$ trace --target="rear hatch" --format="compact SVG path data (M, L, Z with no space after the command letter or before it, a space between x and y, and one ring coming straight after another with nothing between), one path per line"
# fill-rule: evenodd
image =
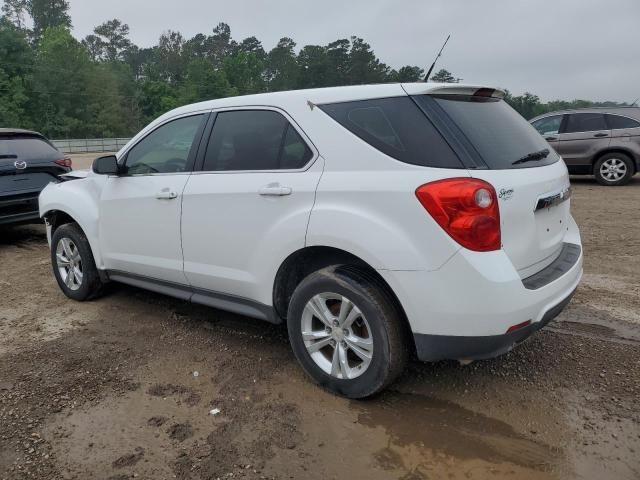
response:
M45 139L37 134L29 132L11 131L1 131L0 136L0 197L39 191L50 182L56 180L58 174L66 173L69 169L55 163L65 157Z
M489 89L457 89L453 86L425 94L412 96L458 154L472 177L484 180L494 187L499 199L502 247L523 279L550 264L560 254L570 219L569 199L570 193L569 180L565 164L549 145L526 120L501 99L502 92Z

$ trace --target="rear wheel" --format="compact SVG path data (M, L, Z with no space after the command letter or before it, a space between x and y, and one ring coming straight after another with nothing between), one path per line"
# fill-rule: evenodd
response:
M594 174L596 179L601 185L614 186L624 185L628 183L633 175L634 171L632 160L627 155L615 152L603 155L594 165Z
M56 229L52 237L51 246L51 258L54 274L59 286L65 295L74 300L83 301L96 297L101 291L103 285L97 271L89 243L84 233L76 223L64 224Z
M360 273L332 266L313 273L303 280L294 292L289 306L287 323L290 339L294 353L306 372L320 384L332 392L352 398L361 398L377 393L391 383L404 369L410 349L405 342L405 329L397 308L384 290Z

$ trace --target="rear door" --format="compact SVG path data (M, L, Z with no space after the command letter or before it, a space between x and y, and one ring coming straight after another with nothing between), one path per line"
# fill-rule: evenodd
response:
M569 201L559 201L547 208L539 208L540 200L556 196L560 199L567 200L569 195L569 180L566 167L549 145L525 119L503 101L497 98L469 95L424 95L416 98L419 104L425 105L438 125L449 125L451 133L444 135L450 139L452 135L463 147L464 154L473 157L478 167L468 170L471 176L487 181L496 189L499 200L502 246L522 278L542 269L560 254L570 218ZM538 154L529 160L530 154Z
M291 252L304 247L306 230L318 183L322 170L322 162L311 143L284 112L266 107L253 107L218 112L213 125L202 159L202 168L191 176L185 190L182 205L182 239L185 275L203 302L214 292L257 300L269 305L272 296L273 265L278 266Z
M561 132L557 149L569 168L574 167L591 165L594 158L598 153L609 147L611 139L611 131L606 124L604 114L596 112L597 113L572 113L567 115L566 121Z

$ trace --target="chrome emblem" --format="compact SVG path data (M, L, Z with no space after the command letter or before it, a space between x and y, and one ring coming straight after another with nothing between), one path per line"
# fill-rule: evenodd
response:
M15 161L14 164L15 168L19 170L23 170L26 169L27 165L27 162L25 161Z

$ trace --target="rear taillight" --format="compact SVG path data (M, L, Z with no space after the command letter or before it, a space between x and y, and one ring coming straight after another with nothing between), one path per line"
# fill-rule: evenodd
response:
M64 167L68 167L68 168L72 167L72 161L70 158L66 157L55 161L56 164Z
M416 196L423 206L440 226L458 243L468 249L483 252L501 249L500 221L497 197L495 190L490 184L482 180L467 178L453 178L433 182L422 185L416 191Z

